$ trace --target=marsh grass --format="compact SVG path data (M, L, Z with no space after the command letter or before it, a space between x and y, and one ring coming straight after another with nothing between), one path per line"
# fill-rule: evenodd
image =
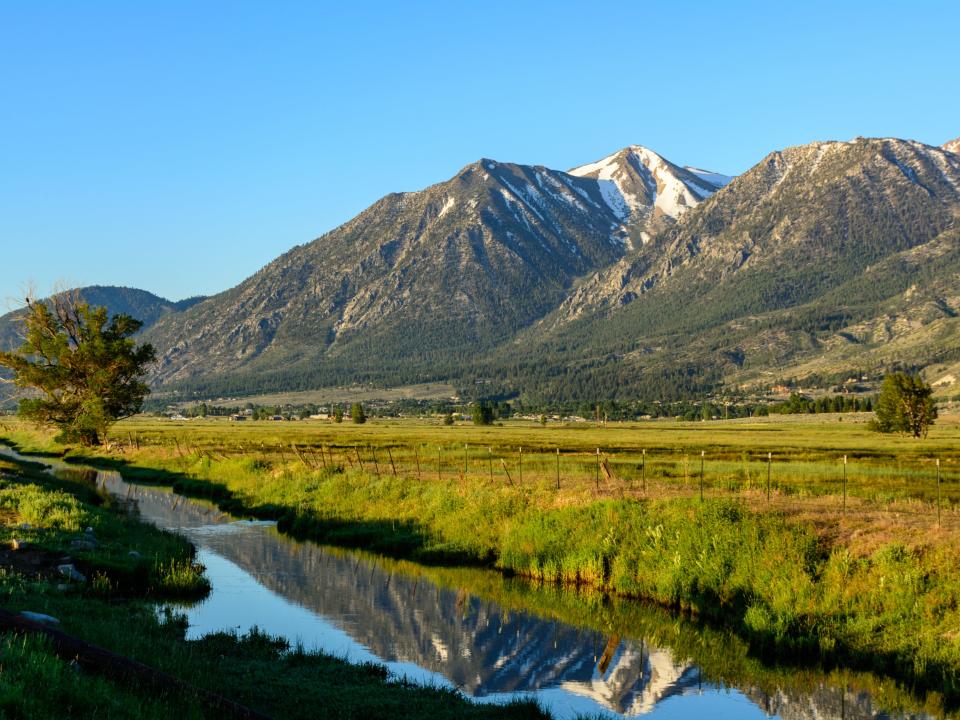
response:
M29 610L55 616L67 633L274 716L289 718L315 718L320 707L327 717L360 718L548 718L535 702L521 701L498 706L473 705L454 689L414 686L388 678L386 669L376 664L352 665L328 654L289 647L286 642L255 630L245 635L219 633L194 641L185 641L186 619L168 609L162 612L145 599L197 597L209 589L201 567L193 563L193 548L181 538L138 521L96 494L84 474L70 475L74 479L54 478L33 464L0 460L0 532L7 536L28 537L36 546L61 555L78 535L89 539L88 526L100 543L96 549L76 552L78 565L90 574L87 584L63 587L60 578L28 577L0 567L0 605L13 612ZM206 718L221 717L220 711L205 707L189 694L163 692L79 670L41 638L7 634L0 637L0 718ZM128 555L131 546L143 554L137 559ZM99 506L82 501L81 497L100 500Z
M330 429L326 426L206 423L183 426L131 422L124 432L138 432L140 449L76 457L82 461L121 469L126 477L172 485L186 493L206 497L233 513L278 519L280 528L295 535L434 563L491 564L506 572L562 585L589 586L626 597L641 598L727 624L759 654L825 660L890 674L956 699L960 694L960 639L954 629L960 621L960 519L952 506L957 497L957 426L945 423L926 443L876 437L851 422L832 425L703 423L704 428L663 424L618 428L446 428L400 423ZM930 473L934 456L942 458L943 527L938 528L930 494L937 491ZM18 427L10 439L50 450L49 441ZM842 455L849 456L846 513L841 510ZM597 480L596 447L612 472ZM766 496L767 452L773 452L770 502ZM699 501L700 448L704 449L704 502ZM556 447L561 447L561 489L556 489ZM524 448L521 479L519 446Z
M273 717L314 719L321 708L325 717L360 718L540 718L549 717L532 702L519 702L500 707L476 706L451 689L414 687L388 678L386 668L375 664L353 665L328 654L290 647L286 642L254 629L247 634L215 633L198 640L184 641L185 618L169 611L158 613L153 605L139 600L118 604L117 598L102 598L57 592L51 583L33 582L0 570L0 600L9 610L37 610L61 619L64 631L173 675L192 685L216 692ZM0 636L0 716L15 718L73 717L78 718L218 718L223 713L206 708L190 695L157 692L126 682L108 680L87 672L80 672L68 661L59 658L43 640L12 635Z

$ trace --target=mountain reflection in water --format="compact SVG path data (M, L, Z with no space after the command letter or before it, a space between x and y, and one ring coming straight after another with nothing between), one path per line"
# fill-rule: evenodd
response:
M396 562L285 538L268 522L237 521L210 505L165 490L127 484L117 473L98 473L98 483L114 496L126 500L145 520L183 533L199 547L199 560L206 565L213 588L210 598L186 610L193 635L224 629L257 627L357 661L378 661L416 681L449 684L478 699L498 700L530 693L558 717L603 711L628 716L747 718L780 717L784 719L926 717L921 715L889 715L874 707L869 694L845 691L822 684L803 694L782 690L769 694L753 688L727 689L705 681L697 667L665 647L652 647L642 639L602 634L524 611L509 610L460 588L441 587L419 574L398 572Z

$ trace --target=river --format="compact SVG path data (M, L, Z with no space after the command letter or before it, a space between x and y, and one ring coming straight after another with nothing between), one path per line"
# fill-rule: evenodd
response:
M115 472L97 472L97 487L123 500L144 520L185 535L197 548L197 560L204 565L213 590L204 601L178 608L189 620L189 638L220 630L245 631L255 627L311 649L320 649L355 662L371 661L386 665L394 675L417 682L456 687L478 702L498 702L517 697L534 697L557 718L571 718L580 714L667 719L776 717L785 720L929 717L918 713L891 713L875 704L866 682L837 682L844 674L803 675L803 681L792 682L790 670L766 667L737 650L736 640L636 603L589 596L506 578L491 570L436 569L291 539L277 532L274 523L234 519L208 503L183 497L163 488L130 484ZM690 656L692 646L712 657L712 672L705 672ZM733 680L719 668L725 662L738 667ZM56 463L55 472L76 471L74 467Z

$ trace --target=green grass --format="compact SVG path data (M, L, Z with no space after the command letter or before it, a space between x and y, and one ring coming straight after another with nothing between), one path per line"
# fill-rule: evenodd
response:
M57 479L31 466L0 459L0 513L4 521L0 523L0 542L25 541L52 554L70 556L78 567L97 579L97 585L130 595L177 599L202 598L209 590L209 583L203 575L203 568L193 561L194 548L179 535L154 528L115 510L108 499L99 496L88 482ZM77 548L73 542L87 543L93 538L96 547Z
M63 584L60 578L28 577L0 567L0 605L14 612L28 610L58 617L63 631L279 718L314 718L321 707L328 718L547 718L533 702L518 702L502 706L474 705L454 690L413 686L389 678L384 667L372 664L354 665L320 652L308 652L256 631L244 636L222 633L191 641L184 640L185 620L172 612L158 613L154 601L163 598L195 598L209 589L201 568L192 561L193 549L184 539L129 517L96 493L84 473L54 479L34 464L0 460L0 533L26 540L56 556L70 550L78 565L92 576L87 584ZM43 638L7 634L0 636L0 718L185 718L221 717L220 711L204 707L193 697L158 692L127 682L113 681L88 672L78 672L70 661L59 657ZM68 545L79 534L86 539L88 526L101 543L95 550L77 552ZM130 547L142 553L140 559L129 556Z
M875 435L847 418L842 422L776 420L757 423L653 423L607 428L546 426L518 423L501 428L445 427L420 422L343 425L131 422L119 425L113 436L124 441L122 451L74 454L74 459L120 469L131 479L170 484L185 493L207 497L231 512L277 519L290 534L434 563L483 564L544 581L594 587L622 597L646 599L723 623L761 655L799 657L885 673L956 701L960 696L960 560L960 520L951 503L955 498L960 427L943 421L925 442ZM929 474L934 456L942 462L943 527L937 527ZM6 437L33 449L57 451L46 438L16 425ZM595 448L601 447L615 477L597 484ZM776 485L767 504L765 453L775 452ZM841 456L849 457L846 512L842 511ZM705 502L699 502L700 449L704 451ZM561 489L556 489L556 447L561 447Z
M0 571L0 597L4 606L15 611L27 609L59 617L66 632L171 674L195 686L210 690L277 718L315 718L320 707L328 718L544 718L548 717L531 703L516 703L503 707L475 706L453 690L417 687L388 679L386 669L376 664L352 665L331 655L289 647L286 642L254 630L246 635L219 633L186 642L183 637L186 623L176 614L158 614L154 606L139 600L118 604L116 600L59 592L50 583L34 583ZM110 681L87 672L77 672L69 662L57 657L43 640L7 635L0 638L0 717L21 718L217 718L223 714L203 706L194 697L157 693L128 683Z

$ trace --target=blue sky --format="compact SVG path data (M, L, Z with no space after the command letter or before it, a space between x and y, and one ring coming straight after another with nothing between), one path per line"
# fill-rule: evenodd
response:
M960 47L953 36L960 23L960 3L536 2L429 3L59 2L0 2L0 308L31 282L43 293L54 283L135 285L174 299L226 290L293 245L309 241L346 220L389 191L418 189L447 178L479 156L565 168L597 159L629 143L644 144L675 162L736 174L774 149L815 140L900 135L937 145L960 134Z

